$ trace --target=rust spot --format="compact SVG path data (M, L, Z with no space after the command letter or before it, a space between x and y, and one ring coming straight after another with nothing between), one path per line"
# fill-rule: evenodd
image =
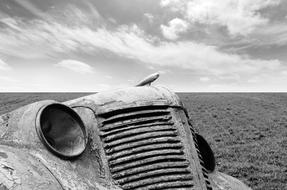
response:
M5 159L8 158L7 154L3 152L0 152L0 157L5 158ZM0 188L0 190L1 190L1 189Z

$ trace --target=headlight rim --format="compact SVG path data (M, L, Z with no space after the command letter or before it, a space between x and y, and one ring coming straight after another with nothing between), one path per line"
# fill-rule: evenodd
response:
M71 159L75 158L79 156L85 151L87 146L88 136L87 130L85 125L81 118L77 113L77 112L70 107L66 105L61 103L55 102L56 103L51 103L40 108L37 114L35 123L36 131L41 142L48 150L57 156L64 159ZM77 123L80 127L82 131L84 138L84 147L82 150L75 154L63 154L65 153L59 151L50 144L46 138L45 135L42 130L41 125L41 117L44 110L50 107L53 106L60 107L61 110L64 111L72 117Z

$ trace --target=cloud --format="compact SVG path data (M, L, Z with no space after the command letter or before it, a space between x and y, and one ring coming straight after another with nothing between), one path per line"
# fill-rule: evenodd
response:
M45 20L48 19L50 19L50 17L47 13L46 15L43 10L41 10L28 0L15 0L15 2L22 6L24 8L28 11L36 16L37 16Z
M153 23L154 19L154 16L150 13L144 13L144 17L148 20L149 23Z
M55 65L55 66L64 68L81 74L85 74L92 73L94 72L92 67L89 65L85 63L79 61L73 60L63 60L61 61Z
M4 71L11 70L11 67L6 63L2 60L0 58L0 71L3 70Z
M200 77L199 80L203 82L207 82L211 80L210 79L209 77Z
M262 16L259 11L270 6L274 6L279 4L280 0L239 0L223 0L219 1L209 0L192 0L188 1L182 0L162 0L161 6L167 7L174 11L180 12L188 22L193 23L199 23L208 25L212 25L214 24L226 27L231 35L235 36L238 35L247 35L251 33L258 27L264 25L268 23L268 18Z
M189 1L185 0L187 1L181 0L161 0L160 5L163 7L167 7L172 11L176 12L179 11L183 12L184 11L186 7L186 3Z
M121 26L111 31L104 28L92 29L86 26L72 27L67 26L56 23L49 23L41 21L35 21L31 23L23 23L19 21L14 21L17 23L15 27L21 28L21 31L10 29L0 32L0 52L5 54L32 59L31 58L39 57L43 58L60 54L68 55L77 52L93 55L101 50L104 50L125 58L137 60L137 62L144 64L148 67L152 66L173 67L190 70L199 73L203 73L216 76L224 76L229 75L243 78L257 74L261 72L268 73L275 73L283 67L279 60L273 59L269 60L250 58L246 55L240 55L221 52L217 47L191 41L169 42L160 41L156 38L145 34L137 25L126 26ZM73 71L90 72L91 67L80 63L71 61L63 61L60 65L75 70ZM181 21L176 20L175 24ZM183 32L183 29L178 30Z
M6 26L11 28L12 29L16 31L21 31L21 29L18 25L17 21L15 19L7 17L3 17L5 18L0 19L0 23L2 23L6 25Z
M19 82L19 81L10 77L6 76L0 76L0 81L9 82L7 83L12 83Z
M249 39L255 39L253 44L284 43L281 38L286 38L286 26L274 23L273 28L268 28L270 22L264 9L270 6L276 5L279 1L265 0L243 1L225 0L217 2L205 0L200 1L166 0L161 2L161 6L167 8L156 13L148 10L143 13L143 17L139 24L117 25L121 22L111 24L94 9L94 5L80 6L71 4L61 11L61 6L55 8L53 13L45 12L41 14L40 7L29 4L30 0L25 0L17 3L34 14L37 18L31 19L5 16L0 18L0 54L8 57L15 62L19 60L26 62L32 61L37 63L83 56L83 60L88 60L98 58L110 60L120 59L119 63L128 60L126 67L131 63L140 64L147 68L173 72L167 74L171 75L177 71L177 76L186 73L179 78L191 79L191 83L194 81L199 83L200 87L219 83L228 85L234 83L265 84L264 77L269 76L269 83L282 71L287 69L284 63L276 59L256 58L243 53L239 54L228 52L223 48L209 44L220 44L211 42L211 38L216 38L216 40L234 47L242 47L233 45L242 39L241 44L249 45ZM95 72L91 66L76 60L64 60L56 64L58 68L49 68L52 70L65 71L59 67L82 73L90 73ZM210 34L210 38L199 40L194 38L198 33L188 34L194 27L199 32ZM226 34L227 30L232 36L243 35L237 38L231 38ZM282 83L283 77L279 77L275 80ZM162 40L160 32L169 40ZM148 25L147 33L141 29ZM0 62L0 70L4 70L3 66ZM222 34L228 36L220 38ZM173 13L165 11L170 9ZM105 23L101 25L100 19ZM71 72L66 72L68 77ZM166 23L160 23L163 19ZM155 31L149 31L156 27ZM164 74L163 79L168 77ZM146 20L151 21L149 25ZM184 34L184 38L179 38ZM274 36L279 37L274 40ZM8 79L2 78L2 81Z
M264 47L272 45L283 46L287 44L287 24L285 23L275 23L267 26L256 29L256 33L251 37L255 40L254 41L251 45L254 47Z
M172 40L176 40L179 36L177 36L181 33L185 32L188 28L188 23L182 19L176 18L169 21L168 26L162 25L161 24L161 29L163 34L165 38Z

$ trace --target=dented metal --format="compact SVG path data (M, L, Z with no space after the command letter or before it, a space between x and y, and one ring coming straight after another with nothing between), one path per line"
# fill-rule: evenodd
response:
M231 177L211 169L206 170L203 156L209 154L202 154L201 144L197 142L197 137L191 125L181 102L175 94L164 87L140 86L98 93L62 103L69 108L72 108L79 117L85 129L86 137L86 143L84 151L80 154L75 156L61 156L61 152L52 152L36 130L43 125L39 120L39 115L43 114L43 108L53 104L61 104L51 100L37 102L0 116L0 189L107 189L190 189L201 190L250 189L239 181ZM59 151L63 147L73 148L73 140L77 135L73 135L75 130L52 130L43 127L43 133L49 133L46 137L51 146L57 146L53 143L61 142ZM62 119L54 119L51 125L68 129L65 122L71 122L68 116L63 118L67 121L62 123ZM49 114L53 117L59 117L59 114ZM60 133L64 134L60 140Z

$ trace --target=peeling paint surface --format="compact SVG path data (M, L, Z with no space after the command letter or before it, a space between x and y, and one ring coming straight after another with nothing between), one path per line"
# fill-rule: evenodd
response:
M94 178L97 175L93 175L91 168L83 168L84 172L80 175L79 171L82 166L75 162L65 160L61 160L47 151L45 150L37 150L21 149L0 145L0 152L2 153L2 157L0 157L0 190L11 189L16 190L20 189L35 190L75 190L81 189L82 190L118 190L121 189L108 182L103 182L106 180Z
M6 189L4 188L16 190L21 189L42 190L47 189L56 190L60 190L61 188L60 184L56 181L50 173L36 160L31 157L27 152L27 150L21 150L1 145L0 146L0 152L5 153L7 157L0 157L0 187Z
M15 169L8 163L5 161L6 160L0 159L0 184L5 187L9 189L15 188L17 186L21 184L21 180L17 175Z

